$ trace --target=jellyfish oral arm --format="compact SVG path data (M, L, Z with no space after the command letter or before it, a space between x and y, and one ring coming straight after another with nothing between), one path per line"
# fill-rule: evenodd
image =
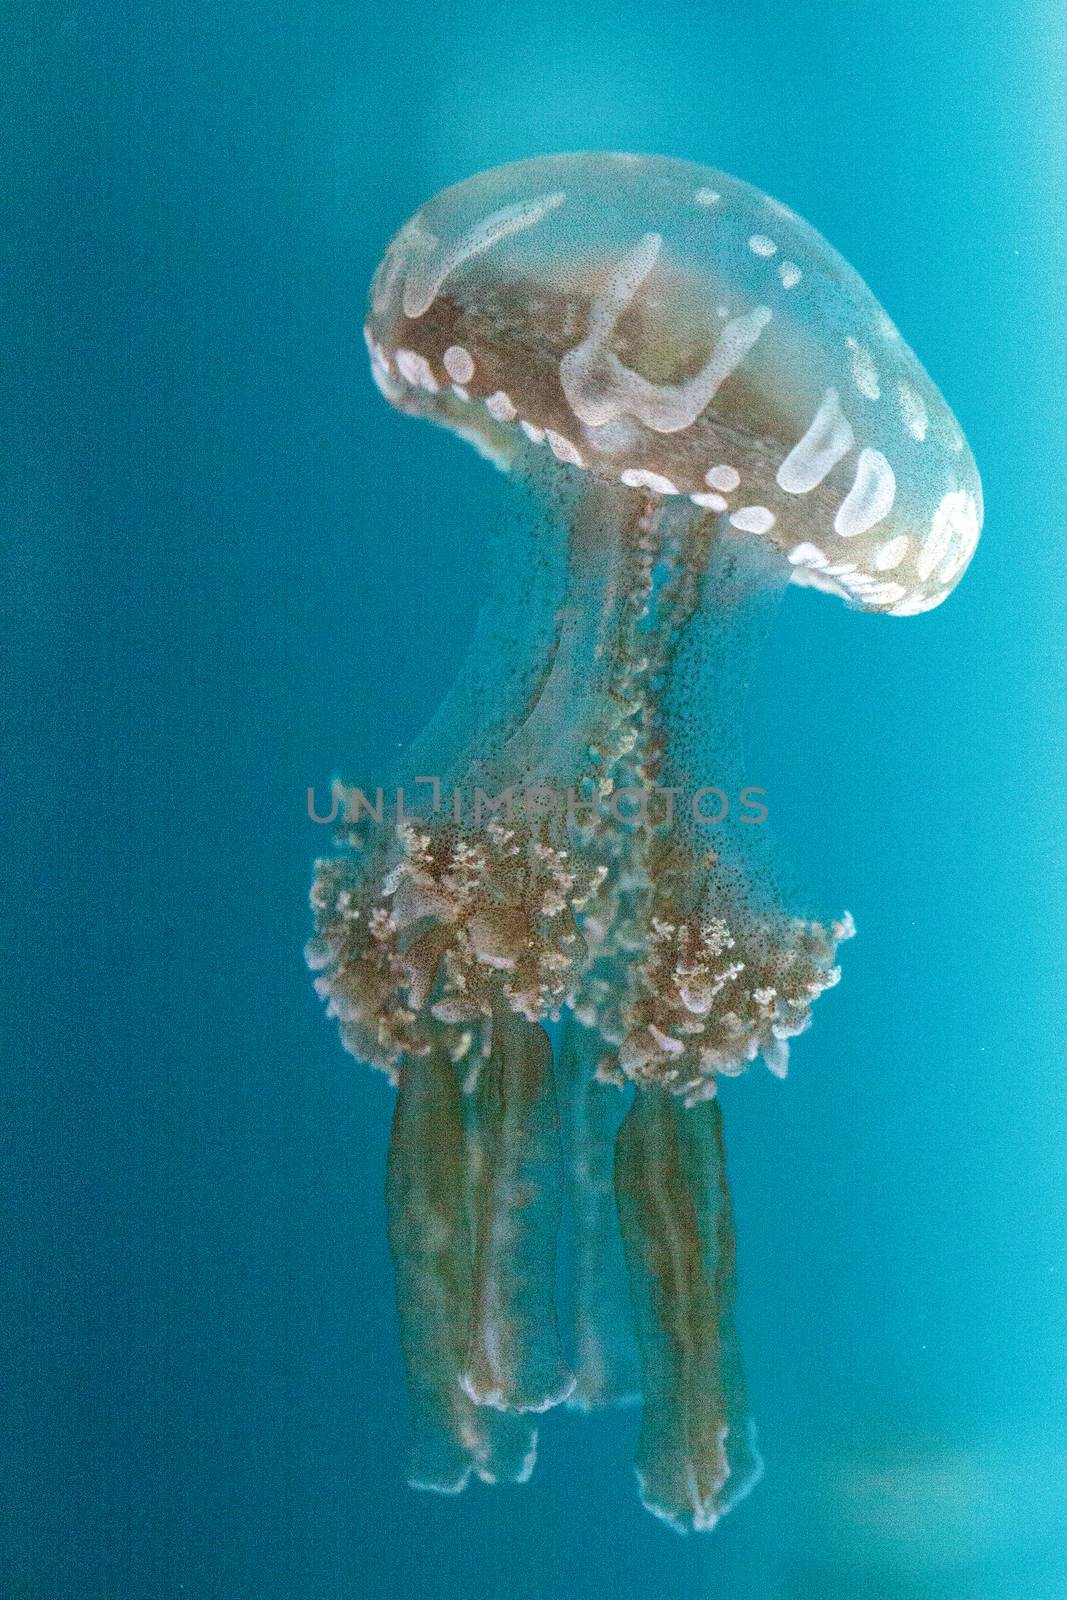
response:
M533 1469L538 1435L527 1419L477 1407L460 1384L473 1308L473 1272L469 1220L471 1208L463 1096L454 1064L440 1048L402 1070L399 1078L389 1154L387 1192L390 1243L395 1264L397 1304L412 1419L412 1442L409 1481L412 1487L452 1494L464 1489L472 1471L485 1482L524 1481Z
M574 1388L575 1378L563 1359L555 1311L556 1240L563 1196L559 1130L550 1045L544 1030L506 1011L497 1010L489 1058L480 1065L476 1102L480 1128L475 1213L474 1287L469 1348L460 1381L464 1392L478 1405L511 1412L541 1412L563 1401Z
M749 1492L761 1474L736 1348L733 1324L734 1278L734 1235L718 1104L713 1102L686 1112L672 1095L654 1089L636 1097L618 1138L615 1173L620 1219L630 1272L642 1366L643 1418L635 1468L646 1507L679 1531L712 1528L726 1509Z
M570 1404L585 1411L606 1405L627 1405L640 1400L640 1380L625 1259L622 1251L613 1181L614 1154L619 1125L627 1107L626 1089L598 1077L601 1064L611 1062L611 1053L600 1036L569 1013L561 1028L556 1073L566 1134L565 1163L571 1199L573 1246L573 1304L575 1389Z

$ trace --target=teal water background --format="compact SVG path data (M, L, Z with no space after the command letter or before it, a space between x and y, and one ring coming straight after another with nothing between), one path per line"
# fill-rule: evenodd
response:
M1054 3L584 5L251 5L16 4L7 7L2 369L5 1086L3 1196L14 1267L2 1314L5 1461L0 1589L14 1600L638 1600L1062 1600L1067 1594L1067 1068L1063 1045L1067 300L1067 23ZM381 770L423 721L455 670L483 588L486 528L507 506L506 484L456 440L390 413L371 385L359 333L366 283L393 228L435 189L490 164L548 150L593 147L663 152L723 167L775 194L815 224L863 274L956 409L985 477L986 533L971 572L947 606L913 621L868 620L807 591L787 596L749 703L749 780L766 786L782 853L829 911L849 906L861 930L785 1085L752 1073L724 1098L741 1276L739 1318L767 1477L712 1536L681 1539L641 1512L629 1467L636 1417L549 1419L533 1484L440 1501L403 1487L407 1424L381 1194L391 1098L384 1081L344 1057L302 967L310 861L326 841L305 813L306 790L341 770Z

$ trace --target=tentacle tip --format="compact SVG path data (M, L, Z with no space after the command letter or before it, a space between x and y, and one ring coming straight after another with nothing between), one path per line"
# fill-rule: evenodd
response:
M574 1391L577 1381L575 1374L563 1366L550 1382L533 1385L528 1388L518 1385L506 1387L498 1381L491 1386L477 1382L468 1370L460 1374L459 1383L464 1392L475 1405L508 1414L538 1414L546 1412L568 1400Z
M433 1493L449 1496L457 1496L465 1490L469 1482L471 1470L468 1465L455 1476L437 1476L422 1472L418 1469L412 1469L407 1478L408 1487L414 1491Z

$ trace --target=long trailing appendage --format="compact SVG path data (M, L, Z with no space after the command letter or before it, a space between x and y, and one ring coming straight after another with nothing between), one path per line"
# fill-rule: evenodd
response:
M635 1468L647 1508L680 1531L709 1528L754 1485L762 1471L748 1410L733 1319L735 1284L734 1228L725 1168L720 1109L716 1100L685 1109L677 1098L658 1088L638 1093L621 1129L616 1150L615 1181L641 1354L643 1414Z
M537 1432L528 1418L504 1415L473 1404L460 1382L472 1318L473 1274L470 1205L467 1198L466 1138L461 1091L453 1062L441 1047L404 1064L399 1073L388 1164L387 1203L390 1244L395 1264L397 1305L407 1378L412 1428L410 1486L455 1494L465 1487L472 1470L485 1482L524 1481L532 1471L536 1455Z
M542 1412L564 1400L574 1388L574 1376L563 1359L555 1303L556 1249L562 1201L562 1180L559 1127L549 1041L543 1029L501 1009L495 1017L490 1057L480 1065L475 1104L475 1133L468 1148L475 1200L474 1288L469 1346L461 1381L464 1391L476 1404L514 1412Z
M561 1028L557 1069L565 1142L565 1162L570 1208L573 1265L572 1306L576 1384L569 1403L580 1410L636 1402L640 1396L639 1358L633 1332L628 1281L614 1191L614 1154L616 1138L632 1092L604 1078L597 1068L612 1054L601 1038L568 1013Z

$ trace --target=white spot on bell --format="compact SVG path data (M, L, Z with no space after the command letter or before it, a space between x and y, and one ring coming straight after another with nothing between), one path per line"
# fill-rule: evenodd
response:
M859 392L872 401L878 401L881 393L878 369L869 351L851 336L846 339L846 344L849 350L853 381Z
M696 204L702 207L709 207L719 203L722 194L712 189L703 187L696 190L693 197Z
M731 492L737 488L740 482L740 475L734 467L725 463L711 468L705 474L705 482L711 487L727 493Z
M798 564L793 567L790 582L800 588L811 588L844 600L849 598L847 591L841 587L838 581L816 566L808 566L804 564Z
M893 507L896 485L894 473L887 459L881 452L869 448L861 451L853 484L838 510L834 522L834 529L841 537L850 538L865 532L885 518Z
M965 489L946 492L933 516L930 529L917 559L916 568L920 580L925 583L943 561L951 577L969 559L976 545L980 531L977 506L972 496ZM946 560L953 544L960 559L954 570Z
M551 429L545 429L545 436L553 453L557 459L563 462L580 467L584 465L583 459L576 446L562 435Z
M469 352L463 346L451 345L444 351L443 364L449 376L455 384L464 385L469 383L474 374L475 364Z
M813 543L804 542L794 547L788 554L787 560L792 564L818 567L826 565L827 559L823 551Z
M396 354L396 364L402 376L409 384L421 388L430 393L437 393L438 385L427 360L422 354L406 349L397 349Z
M852 429L841 409L838 389L829 388L804 435L782 461L776 475L777 484L788 493L804 494L816 487L851 449L855 441Z
M486 399L485 404L491 415L498 421L506 423L514 421L517 415L517 411L510 397L504 392L498 390Z
M802 277L801 269L794 263L788 260L783 260L778 265L778 274L785 289L790 289L800 282Z
M679 492L672 480L656 472L642 469L625 469L620 475L621 482L628 487L644 487L662 495L675 495Z
M703 508L723 513L727 508L727 501L719 494L712 492L704 493L700 492L689 495L691 502Z
M938 574L938 580L942 583L955 582L960 572L966 567L974 553L980 532L976 508L969 529L956 531L958 542L955 549L951 549Z
M905 427L908 433L918 442L924 442L928 427L928 414L924 402L915 390L907 383L901 382L897 388L898 398Z
M901 534L891 539L879 548L876 554L874 564L877 571L886 571L894 569L900 564L907 552L910 541L908 536Z
M765 258L773 256L778 251L778 246L774 240L765 235L759 234L753 234L748 241L749 248L754 254Z
M520 427L530 441L535 444L541 444L545 439L545 430L525 419L520 419Z
M758 505L753 505L740 508L730 516L730 524L740 530L760 534L768 532L775 522L775 516L768 508Z

